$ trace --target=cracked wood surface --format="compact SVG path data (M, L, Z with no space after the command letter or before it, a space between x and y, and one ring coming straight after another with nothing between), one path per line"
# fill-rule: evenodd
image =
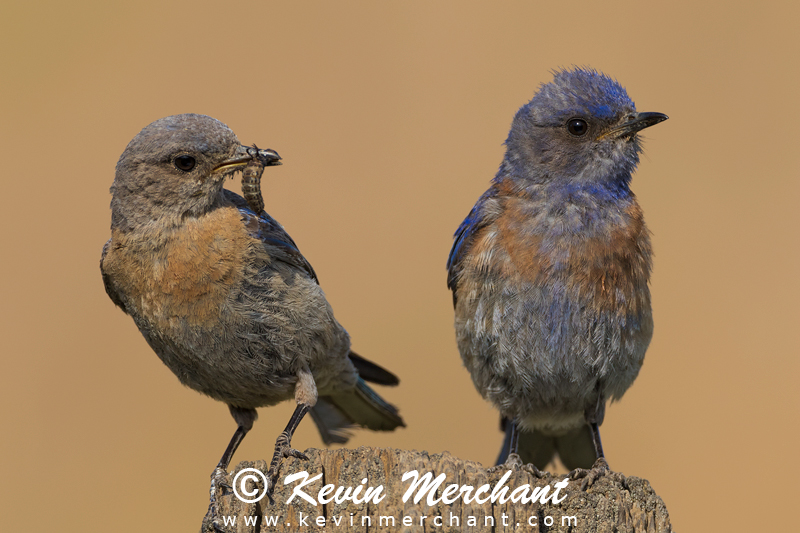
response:
M666 507L646 480L630 476L622 481L611 476L600 477L587 491L582 491L580 480L570 482L559 494L566 497L558 504L500 502L466 503L460 498L450 505L440 501L431 506L427 504L427 496L415 504L413 496L402 502L411 480L401 481L405 472L417 470L420 476L431 471L434 478L443 473L447 476L436 492L436 499L451 484L479 487L488 483L493 490L507 470L490 472L479 463L462 460L448 453L432 454L422 451L362 447L354 450L346 449L329 450L307 449L308 461L292 458L283 460L271 504L267 496L256 503L243 503L227 487L218 491L219 521L225 532L251 532L282 531L367 533L378 532L532 532L582 532L671 533L672 529ZM311 504L298 496L286 503L301 480L284 485L287 475L307 471L310 478L322 473L322 479L305 485L301 490L315 500L324 485L332 484L338 487L359 487L366 477L364 488L383 486L383 499L377 504L371 500L358 504L348 501ZM540 480L522 468L515 468L505 484L509 489L506 494L526 484L535 487L549 486L552 495L555 483L564 480L565 475L553 476L546 473ZM228 478L230 483L242 469L255 468L265 473L268 465L263 461L239 463ZM264 486L249 484L247 490L260 490Z

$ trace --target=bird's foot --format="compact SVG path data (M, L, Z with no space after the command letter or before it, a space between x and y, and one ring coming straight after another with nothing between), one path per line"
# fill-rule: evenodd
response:
M228 482L228 476L224 469L217 467L211 475L210 494L210 502L208 510L203 520L201 528L201 533L223 533L226 531L223 525L219 519L218 504L218 491L223 490L231 490L231 486Z
M308 457L303 453L290 447L290 435L285 431L281 433L276 441L274 454L270 468L270 472L274 469L281 459L291 457L299 458L304 460L308 460Z
M623 474L611 470L605 458L601 457L596 460L591 469L578 468L569 473L569 479L573 480L582 479L581 490L584 491L591 487L596 481L602 477L607 476L613 480L625 486L626 478Z
M267 493L271 498L277 478L279 466L283 458L294 457L304 460L308 460L308 457L303 453L295 449L291 448L290 443L291 436L285 431L281 433L276 441L275 449L268 473L268 477L270 481L270 485Z
M223 468L217 467L213 472L211 478L211 487L212 491L215 490L215 487L219 487L226 490L232 490L232 486L228 481L228 474Z
M521 468L525 471L533 476L538 479L542 479L545 475L545 473L537 468L533 463L529 463L522 466Z
M520 469L532 475L537 478L543 478L543 473L533 464L524 464L520 456L516 452L508 455L506 461L502 464L491 467L486 470L490 473L495 473L510 470Z
M515 453L512 453L507 456L507 460L503 463L489 468L486 470L490 473L495 473L508 470L514 470L519 468L523 466L523 463L519 455Z

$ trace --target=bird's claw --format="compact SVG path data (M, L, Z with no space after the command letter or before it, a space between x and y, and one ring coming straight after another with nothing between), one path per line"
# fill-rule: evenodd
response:
M532 475L537 478L542 478L544 474L532 463L528 464L523 463L521 458L516 452L508 455L506 461L502 464L491 467L486 470L491 474L509 470L515 470L520 469Z
M308 460L308 457L303 453L295 449L288 448L282 451L284 458L293 457L298 458L304 460Z
M625 485L626 480L625 476L620 473L611 471L611 470L605 458L601 457L596 460L591 469L578 468L569 473L569 479L573 480L582 479L581 490L584 491L588 489L599 479L606 476L619 483Z
M515 470L523 466L523 463L520 456L516 453L512 453L507 456L507 460L503 463L489 468L486 470L490 473L495 473L507 470Z
M211 477L210 492L210 502L208 510L202 522L201 532L206 533L215 532L224 533L227 531L219 521L217 507L217 493L219 489L231 490L231 486L228 482L228 474L224 469L217 467L212 473Z
M216 501L212 501L206 514L203 519L201 529L201 533L211 533L215 532L220 533L227 533L225 529L219 520L218 513L216 509Z
M230 530L225 527L216 516L212 517L207 516L203 518L203 523L201 529L201 533L231 533Z
M520 468L538 479L542 479L545 474L540 470L532 463L527 463L529 464L525 464Z
M271 500L278 474L278 470L282 459L292 457L298 458L302 460L309 460L306 455L298 450L291 448L290 443L290 437L286 432L282 432L276 441L275 449L268 473L269 487L267 493Z
M228 482L228 474L223 468L217 467L212 474L211 478L212 480L212 489L214 485L215 485L227 490L232 490L232 486Z

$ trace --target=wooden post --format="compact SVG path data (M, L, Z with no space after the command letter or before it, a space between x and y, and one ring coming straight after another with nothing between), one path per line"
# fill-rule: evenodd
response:
M282 463L274 493L274 504L266 497L255 503L244 503L227 487L218 490L219 522L225 532L340 532L345 533L400 532L532 532L589 532L672 533L667 508L645 480L635 477L603 476L586 490L581 490L581 480L570 481L556 492L556 483L563 482L566 477L547 474L540 480L523 468L514 468L502 485L497 487L508 470L488 471L478 463L461 460L447 453L437 454L415 451L363 447L358 449L306 450L309 460L287 459ZM431 472L430 482L434 483L440 474L447 476L434 491L423 493L415 504L415 496L422 491L422 483L404 502L403 498L415 479L413 475L403 481L404 474L416 470L420 478ZM264 473L268 466L265 461L241 462L229 477L231 485L240 471L254 468ZM247 481L243 490L260 494L264 484ZM510 501L511 496L530 498L538 487L536 501ZM481 503L470 501L482 485L490 485L476 497ZM256 473L248 470L237 479L237 490L246 475ZM344 498L349 487L357 502ZM325 485L336 486L328 493L319 494ZM294 482L283 484L291 474L299 474ZM210 523L203 523L203 531L215 531ZM489 499L494 489L499 494L494 503ZM370 488L381 491L377 494L365 492ZM303 498L299 491L317 504ZM553 493L560 503L553 503ZM308 481L321 474L319 480ZM335 499L339 488L339 504ZM542 495L545 485L550 489Z

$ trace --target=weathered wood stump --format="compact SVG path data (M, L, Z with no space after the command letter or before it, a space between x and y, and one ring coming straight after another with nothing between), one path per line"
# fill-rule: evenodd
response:
M219 522L225 531L236 532L296 531L319 532L501 532L627 532L668 533L672 531L666 506L645 480L635 477L603 476L584 492L580 480L565 482L566 476L545 475L540 479L521 468L491 472L478 463L459 459L446 452L432 455L425 452L361 447L355 450L306 450L309 460L286 459L281 466L272 502L266 496L254 503L243 502L232 489L222 488L218 491ZM230 484L245 499L256 499L263 491L264 485L246 477L259 478L250 468L265 473L269 465L263 461L241 462L229 477ZM433 484L442 473L446 477L432 490L425 492L425 475L430 472L428 482ZM404 482L404 474L416 470L419 476L409 475ZM415 479L422 481L412 489ZM323 489L327 484L336 487Z

